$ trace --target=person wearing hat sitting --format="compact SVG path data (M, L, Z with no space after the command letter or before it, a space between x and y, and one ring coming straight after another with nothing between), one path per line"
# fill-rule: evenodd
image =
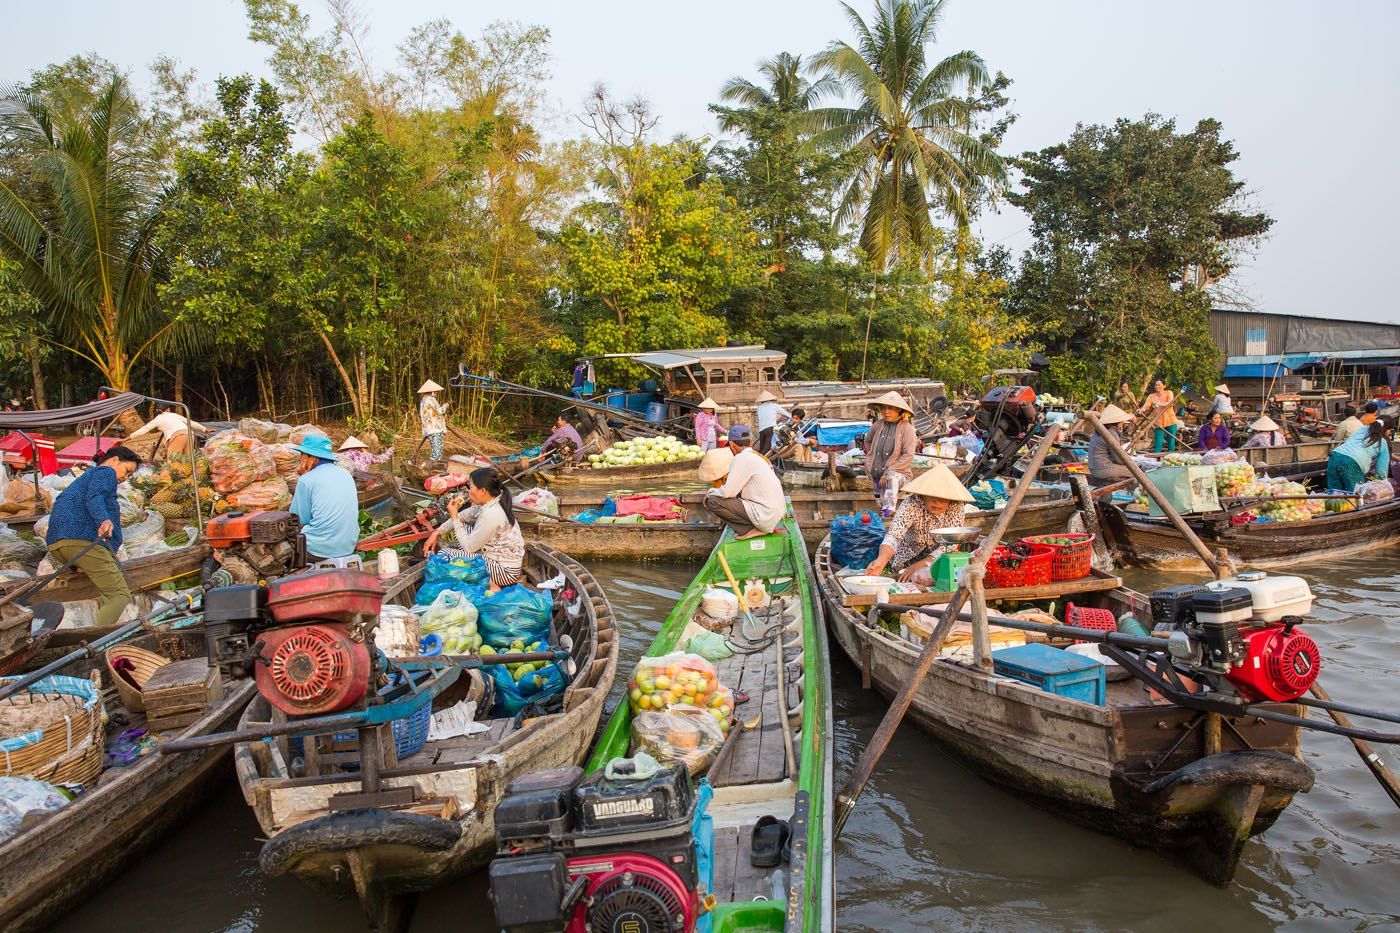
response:
M779 405L777 397L765 389L756 399L757 406L755 416L758 433L758 453L766 456L773 450L773 437L780 415L789 419L792 414Z
M446 423L445 418L449 405L439 402L435 394L444 388L429 378L418 391L420 398L419 413L422 431L422 437L429 442L429 458L434 461L439 461L443 458Z
M338 449L339 461L343 467L352 471L370 472L373 466L389 461L393 454L393 447L389 448L380 454L373 454L367 445L352 434L342 444Z
M1234 414L1232 401L1228 385L1222 383L1214 387L1215 394L1211 405L1207 413L1207 417L1213 414L1219 414L1226 416Z
M880 576L889 568L898 574L898 579L926 585L930 582L928 572L933 561L948 549L932 534L936 529L965 526L965 504L975 499L945 465L937 464L903 487L905 496L886 528L886 533L876 557L865 569L866 574Z
M1262 416L1250 425L1251 430L1255 432L1243 446L1247 448L1270 447L1284 446L1288 441L1276 422L1267 416Z
M717 412L719 407L712 398L706 397L697 407L693 417L693 429L696 443L703 453L716 449L718 434L726 429L719 423Z
M1086 453L1086 457L1090 478L1098 485L1107 485L1131 478L1131 474L1126 466L1120 462L1099 433L1095 431L1090 438ZM1132 415L1113 404L1109 404L1098 416L1100 421L1108 431L1116 437L1120 436L1121 426L1131 421Z
M912 409L899 393L891 391L875 399L873 404L879 415L865 436L866 470L876 488L883 514L887 517L894 514L901 485L912 479L913 459L918 449L918 436L912 420Z
M312 433L292 448L302 454L297 470L299 477L289 510L298 517L306 542L308 563L353 555L359 535L357 486L352 475L336 463L336 455L329 437Z
M734 529L738 538L742 539L773 532L782 520L786 507L781 483L770 461L752 448L752 433L747 425L734 425L728 432L729 448L734 452L725 480L706 494L704 507Z

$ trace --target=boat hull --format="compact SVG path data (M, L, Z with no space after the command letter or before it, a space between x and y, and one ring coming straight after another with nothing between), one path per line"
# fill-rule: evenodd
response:
M1312 772L1297 756L1298 728L1259 721L1233 722L1222 738L1221 754L1206 755L1202 728L1192 728L1193 712L1172 706L1098 707L1066 700L1012 680L986 675L969 666L937 660L914 696L908 715L921 729L976 768L983 776L1080 823L1143 847L1177 852L1196 873L1217 884L1230 882L1247 839L1268 829L1297 793L1312 787ZM918 647L864 625L862 616L843 606L839 586L822 568L827 553L818 554L818 576L833 637L878 692L891 699L908 680L918 658ZM1287 703L1278 708L1295 714L1298 708Z

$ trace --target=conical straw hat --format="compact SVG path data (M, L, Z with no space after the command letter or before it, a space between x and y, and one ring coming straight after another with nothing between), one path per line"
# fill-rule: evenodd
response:
M1214 391L1228 395L1230 394L1229 386L1223 383L1215 386Z
M726 446L707 451L703 457L698 468L699 477L702 482L710 483L723 478L729 473L735 455Z
M444 388L429 378L418 391L418 394L424 394L444 391Z
M891 391L880 396L873 400L872 405L885 406L889 406L897 408L912 414L912 409L899 392Z
M766 390L764 390L757 397L756 402L760 403L774 401L778 400L777 396Z
M698 408L711 410L713 411L718 410L719 406L713 401L713 399L707 396L702 402L698 404Z
M1252 430L1263 432L1266 431L1278 431L1280 426L1267 416L1262 416L1250 425Z
M1109 403L1099 415L1100 422L1105 425L1111 425L1125 423L1131 420L1132 416L1122 409L1115 405Z
M338 449L342 452L355 449L367 449L367 445L351 434Z
M975 501L972 495L949 469L941 464L936 464L901 488L901 493L936 497L955 502L971 502Z

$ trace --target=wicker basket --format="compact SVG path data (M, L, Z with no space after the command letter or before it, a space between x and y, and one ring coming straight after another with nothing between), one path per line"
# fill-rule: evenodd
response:
M103 770L106 714L98 681L57 675L37 681L22 692L0 702L0 774L33 778L54 783L91 784ZM3 677L0 683L15 680Z
M116 645L103 654L108 674L115 685L123 706L132 713L142 713L146 711L141 692L152 675L157 669L171 663L170 659L152 651L131 645ZM135 669L128 673L138 686L134 687L114 669L114 663L121 658L129 660Z

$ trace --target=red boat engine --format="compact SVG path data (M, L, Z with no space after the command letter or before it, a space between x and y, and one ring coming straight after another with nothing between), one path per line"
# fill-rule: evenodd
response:
M1283 624L1254 629L1243 629L1240 634L1245 643L1244 659L1226 673L1226 677L1245 700L1253 701L1291 701L1307 693L1318 678L1321 662L1320 650L1311 637L1295 629L1301 618L1291 617L1283 620Z
M525 775L510 784L494 813L498 851L490 869L491 896L499 928L510 933L541 933L564 930L568 933L691 933L701 914L697 845L693 830L704 795L697 795L685 766L680 763L640 780L608 779L603 771L584 777L579 767L562 768Z
M276 579L268 585L267 609L272 625L259 635L253 673L260 693L272 705L292 716L320 715L344 710L360 702L369 692L373 672L372 639L383 597L383 589L374 575L351 569L329 569Z

